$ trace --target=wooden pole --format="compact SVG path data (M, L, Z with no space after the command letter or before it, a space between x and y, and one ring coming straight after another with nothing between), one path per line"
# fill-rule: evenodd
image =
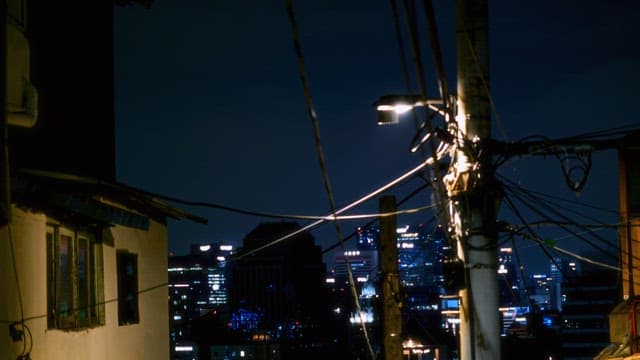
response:
M383 301L382 311L383 341L383 352L385 360L394 360L401 359L402 353L402 328L401 303L399 298L400 290L398 261L397 238L397 223L396 216L380 217L380 251L379 249L381 277L380 277ZM379 207L380 213L389 213L396 211L396 202L394 196L382 196L379 201Z

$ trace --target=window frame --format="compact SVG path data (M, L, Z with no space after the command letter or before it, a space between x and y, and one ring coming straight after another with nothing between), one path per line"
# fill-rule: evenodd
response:
M130 252L126 250L117 250L116 255L117 281L118 299L118 325L121 326L140 324L139 305L139 285L138 254Z
M85 229L54 223L47 223L46 228L47 263L47 325L48 329L73 330L78 330L105 325L103 250L98 236L99 232L95 229Z

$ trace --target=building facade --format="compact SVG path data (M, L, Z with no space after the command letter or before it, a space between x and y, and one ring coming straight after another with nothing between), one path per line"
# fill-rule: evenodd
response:
M167 218L207 221L162 203L144 191L132 188L116 181L113 76L113 2L62 2L9 0L0 16L7 36L0 46L6 46L6 76L0 76L7 100L2 102L2 143L3 159L0 164L0 281L5 287L0 296L0 359L165 359L169 357L169 332L167 298Z
M13 183L11 215L9 223L0 229L0 279L7 289L0 297L0 319L10 325L1 329L0 358L16 358L22 356L52 359L144 359L169 358L169 335L167 299L167 250L166 217L190 217L177 210L163 206L145 195L122 185L62 174L37 172L16 174ZM14 339L8 335L19 334Z

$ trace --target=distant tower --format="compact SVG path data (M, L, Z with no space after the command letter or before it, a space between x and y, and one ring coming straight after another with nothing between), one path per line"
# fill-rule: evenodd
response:
M498 266L499 286L500 296L500 306L514 306L518 304L519 300L519 277L517 271L517 267L512 257L513 249L510 247L503 247L499 248Z

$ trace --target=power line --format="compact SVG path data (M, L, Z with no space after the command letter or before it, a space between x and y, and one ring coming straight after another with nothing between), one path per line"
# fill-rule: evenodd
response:
M507 202L507 204L512 210L515 214L525 225L523 230L527 230L532 235L536 236L535 231L529 226L521 213L512 201L509 196L505 194L504 198ZM540 244L537 245L541 250L556 266L562 273L562 267L558 264L553 256L549 252L545 247Z
M317 154L320 165L323 180L332 215L335 220L334 222L336 233L341 244L343 244L341 228L339 222L336 218L337 215L335 201L328 174L326 162L322 148L318 121L311 97L299 36L297 24L293 8L292 0L287 0L286 4L293 35L294 45L297 57L303 90L309 116L313 126L313 131ZM350 286L358 314L360 318L364 336L372 359L375 359L375 354L367 331L365 322L362 314L352 273L346 257L344 258L347 263L347 269Z
M271 218L299 220L322 220L326 221L347 220L353 220L371 218L385 217L403 214L410 214L419 212L431 208L429 205L410 209L398 210L394 212L382 213L362 214L344 215L335 217L331 215L313 215L291 214L285 214L265 212L255 211L231 207L209 202L199 202L166 197L162 195L155 195L158 197L174 202L192 206L212 208L250 216Z
M555 139L551 139L543 135L531 135L514 142L504 142L493 140L490 143L488 148L491 153L495 155L500 155L504 158L499 164L505 163L506 159L516 156L551 155L558 157L559 154L576 154L589 153L602 150L611 149L619 149L625 145L625 137L635 132L640 131L640 124L633 124L610 129L602 130L581 135ZM538 141L526 141L533 138L542 139ZM615 135L620 135L617 137L611 137Z
M568 232L587 243L604 254L612 258L616 258L619 256L617 254L613 254L610 252L597 245L591 241L571 230L566 225L558 224L559 227ZM549 222L553 222L555 221L546 216L542 211L525 200L522 195L516 192L508 187L504 187L510 191L513 196L519 199L522 204L532 211L543 217ZM551 207L540 201L533 200L539 205L551 212L557 216L566 220L570 220L568 218ZM610 246L612 245L600 238L600 240Z
M504 176L499 175L499 178L509 183L510 186L518 189L521 191L528 193L539 195L540 197L544 197L584 207L596 210L607 212L614 214L618 214L618 211L589 204L570 199L568 199L558 196L547 194L530 189L524 187L518 184Z
M440 94L442 98L445 109L448 111L450 116L452 115L449 93L449 89L444 65L438 33L435 14L432 2L432 0L424 0L423 2L427 21L427 25L431 48L431 51L438 76Z
M546 243L542 240L537 237L520 232L519 232L514 229L510 229L516 234L523 237L534 241L544 246L550 247L557 251L575 258L582 261L608 269L618 271L622 270L618 267L614 266L594 260L584 256L577 254L565 249L559 247L555 245L550 245Z
M335 212L335 215L340 214L373 198L397 185L410 177L415 175L426 167L433 164L433 157L420 164L388 183L368 194L356 200ZM314 222L270 242L262 246L248 251L237 257L238 258L250 255L274 245L311 229L325 222L325 220L318 220Z
M541 204L544 208L548 209L553 213L565 220L564 222L555 220L544 220L543 223L554 223L559 226L568 225L572 225L583 229L587 228L582 223L574 221L555 209L558 208L574 214L590 221L596 222L597 224L591 227L606 227L608 225L591 216L586 215L577 211L572 208L567 207L558 203L554 203L524 188L517 185L504 177L504 180L510 183L509 188L513 192L515 188L536 204ZM576 202L573 204L581 204ZM617 214L619 212L611 212Z
M430 185L430 183L425 183L418 188L413 191L402 199L396 203L397 207L401 205L412 198ZM333 244L322 250L322 255L334 249L340 245L340 241ZM361 226L361 227L365 228L370 226L376 222L377 222L377 219L374 219ZM348 235L344 240L345 241L349 240L358 233L354 231Z
M640 130L640 123L634 123L620 126L591 132L570 136L560 140L583 140L596 138L603 137L608 137L614 135L625 135L630 133L636 131Z
M80 307L74 307L67 311L74 312L82 310L86 310L96 306L106 305L111 303L116 302L123 298L119 297L115 297L110 299L94 303L86 306ZM21 322L22 323L48 317L48 314L41 314L27 317L22 319L22 321L4 320L0 319L0 323L8 324ZM154 290L169 286L170 285L167 281L141 290L137 292L138 295L153 291Z

